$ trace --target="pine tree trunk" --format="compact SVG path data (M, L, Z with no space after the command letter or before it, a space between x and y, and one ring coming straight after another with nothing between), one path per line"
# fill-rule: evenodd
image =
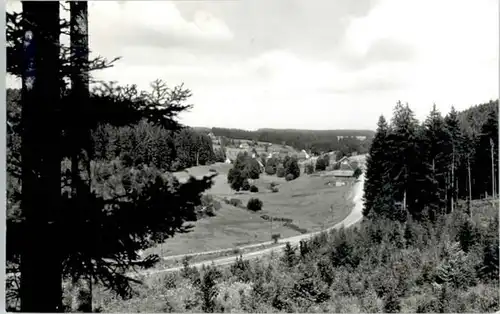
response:
M406 211L406 196L407 198L406 194L406 190L404 191L403 200L403 210Z
M24 58L22 81L22 197L21 204L25 219L21 255L21 288L20 292L22 312L62 312L62 258L60 254L60 235L58 231L57 218L61 204L61 163L60 140L61 130L60 119L57 115L60 97L59 72L59 2L23 1Z
M468 201L467 205L469 213L471 214L470 207L470 203L472 200L472 190L471 177L470 160L468 156L467 162L468 178Z
M490 137L490 143L491 149L490 147L491 155L491 164L492 182L492 195L494 199L495 197L496 192L495 183L495 176L494 157L494 143L492 139Z
M88 104L89 96L89 76L88 61L89 57L88 36L88 3L85 1L72 1L70 4L70 34L72 71L71 75L73 107L72 116L71 142L73 146L71 154L72 176L72 197L81 197L87 193L78 191L78 180L80 177L79 165L81 158L82 145L88 144L89 132L85 125L85 108ZM86 312L92 312L92 278L91 261L89 258L86 263L88 273L79 281L79 293L81 297L77 306L79 310ZM87 150L87 159L90 158L90 149L86 146ZM87 166L87 176L90 181L91 174ZM88 166L91 160L86 160Z
M445 209L444 213L449 213L450 211L450 173L448 170L445 175L445 187L446 185L445 192Z
M453 147L451 174L451 189L452 193L451 198L451 212L455 211L454 210L455 192L455 176L454 172L455 164L455 148Z

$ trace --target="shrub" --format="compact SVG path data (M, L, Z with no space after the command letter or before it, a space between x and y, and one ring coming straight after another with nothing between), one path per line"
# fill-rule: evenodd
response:
M259 190L257 186L253 185L250 187L250 192L255 193L257 193Z
M210 217L216 216L215 215L215 210L213 205L212 205L205 207L205 214Z
M285 169L282 167L280 167L278 168L276 173L277 177L281 178L285 176Z
M271 191L274 193L275 193L279 192L279 188L275 186L276 187L272 187Z
M241 207L243 203L242 202L240 199L233 198L229 200L229 203L232 205L236 207Z
M266 174L271 175L277 174L276 173L276 168L273 166L268 165L268 166L265 167L265 170Z
M252 211L258 211L262 210L262 208L263 204L261 200L257 198L252 198L248 201L247 206L247 208Z
M220 202L215 200L213 202L213 206L215 210L217 210L221 209L222 206Z
M326 160L323 158L318 158L316 162L316 171L322 171L326 170L327 164Z
M362 173L362 171L358 166L355 170L353 175L356 179L359 178L359 177Z
M311 174L314 173L314 168L313 164L309 163L305 165L305 171L307 174Z
M251 187L248 180L246 178L244 181L243 179L243 183L241 189L241 190L245 191L249 191Z
M245 178L242 173L239 169L235 167L229 170L227 178L228 178L228 182L230 185L231 189L238 191L242 188Z
M287 174L285 178L287 182L288 181L291 181L295 179L293 175L290 173L288 174Z
M271 237L275 244L276 243L277 243L280 237L280 234L272 234L272 235Z
M300 175L300 168L296 157L292 157L290 158L284 162L285 174L285 175L292 174L293 176L293 178L298 178Z

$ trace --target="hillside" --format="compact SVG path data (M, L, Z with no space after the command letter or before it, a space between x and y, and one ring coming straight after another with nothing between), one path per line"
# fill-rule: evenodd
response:
M493 101L493 100L486 103L475 105L467 109L462 111L458 114L461 124L462 128L467 134L471 135L476 136L480 134L482 125L485 123L488 118L489 113L493 111L498 117L499 109L499 99Z

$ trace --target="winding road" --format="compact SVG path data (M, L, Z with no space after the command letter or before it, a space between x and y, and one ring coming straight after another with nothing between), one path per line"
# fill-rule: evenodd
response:
M282 251L288 241L291 245L296 245L303 240L309 239L323 232L325 232L343 227L349 227L360 221L362 217L363 200L364 174L362 174L354 185L353 190L353 201L354 205L350 214L343 220L335 225L324 230L278 240L278 245L268 248L243 254L240 256L245 260L251 260L276 251ZM234 263L236 256L231 256L229 257L225 257L217 258L191 264L190 266L199 268L205 265L212 265L221 266ZM164 260L180 259L184 257L205 255L225 252L234 250L234 248L229 249L225 249L195 253L163 257ZM136 275L143 275L147 276L162 273L172 272L181 270L184 266L178 266L165 269L155 270L147 270L141 271ZM239 247L237 249L242 250L267 245L271 245L275 241L269 241L267 242Z

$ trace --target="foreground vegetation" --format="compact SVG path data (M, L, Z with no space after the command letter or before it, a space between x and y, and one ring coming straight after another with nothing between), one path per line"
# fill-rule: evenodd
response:
M208 267L201 270L185 267L183 271L145 279L146 285L136 286L136 295L127 301L102 293L96 294L96 304L105 312L127 311L132 312L308 312L493 312L499 309L498 287L498 201L490 200L472 201L471 208L474 213L471 219L466 213L466 204L462 202L458 204L455 212L442 217L439 221L420 223L411 220L403 223L386 220L365 220L359 227L323 234L295 248L288 247L283 254L251 262L239 260L227 268Z

